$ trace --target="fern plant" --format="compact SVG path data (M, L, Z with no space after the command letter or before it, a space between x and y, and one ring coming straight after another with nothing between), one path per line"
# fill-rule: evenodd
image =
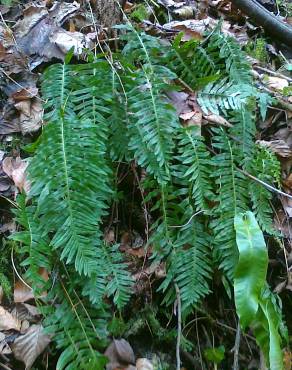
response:
M258 184L253 183L244 173L249 172L272 184L279 172L274 157L272 166L267 164L267 157L255 145L255 119L256 101L261 100L261 113L265 111L268 100L258 93L253 84L249 66L237 43L231 38L225 36L217 29L203 43L193 42L182 43L180 35L176 38L165 59L164 48L158 40L128 25L124 37L126 43L123 51L113 56L115 62L109 64L101 57L88 64L56 64L47 69L43 78L43 94L46 101L46 123L36 152L30 163L28 171L32 187L27 197L20 197L17 219L23 230L13 238L23 244L24 264L28 278L39 295L46 290L50 292L43 300L48 330L54 334L57 346L61 351L57 369L103 369L106 361L101 353L105 343L107 314L111 304L121 311L130 300L133 283L128 266L117 244L104 241L104 228L114 193L115 171L121 162L138 166L146 170L146 178L141 185L153 219L149 243L153 248L152 263L165 263L166 276L159 288L163 295L163 302L169 305L175 303L179 289L183 315L189 314L211 290L210 285L213 270L218 266L225 281L234 284L234 272L239 260L234 221L238 215L252 208L263 230L268 231L271 227L270 194ZM232 123L232 128L215 128L211 131L204 130L205 137L193 126L182 126L175 110L167 98L167 92L177 88L176 83L179 78L192 89L199 89L197 100L204 112L222 115ZM40 278L39 267L49 271L50 279L46 283Z

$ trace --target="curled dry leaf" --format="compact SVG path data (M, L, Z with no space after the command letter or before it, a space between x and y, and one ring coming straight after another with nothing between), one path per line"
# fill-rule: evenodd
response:
M132 348L130 344L124 339L116 340L114 339L110 345L109 345L104 354L108 357L109 361L109 362L106 367L106 370L113 370L117 368L124 367L127 365L130 365L135 363L135 356Z
M211 114L207 115L203 115L203 118L207 121L212 124L215 124L224 126L228 127L232 127L232 123L231 125L226 119L221 116L214 114Z
M27 320L30 322L36 322L39 320L40 316L40 315L39 311L37 307L29 304L23 303L18 303L11 312L13 316L18 318L20 320Z
M11 348L10 348L5 339L6 338L5 334L0 332L0 354L4 355L9 354L13 353L12 352Z
M93 44L89 38L85 35L79 32L69 32L62 29L61 29L57 31L50 37L50 41L59 47L59 48L64 54L64 55L68 53L69 52L72 47L75 55L81 55L84 49L89 49L93 47Z
M34 295L32 289L31 289L27 286L20 280L19 280L15 283L14 290L14 302L17 303L21 303L26 302L32 299L34 299Z
M26 369L30 369L38 356L43 352L50 342L50 337L44 333L44 328L40 325L33 325L29 327L25 334L19 336L14 342L11 347L15 357L20 361L24 362Z
M42 126L43 118L43 107L40 99L35 98L30 100L23 100L15 104L15 108L20 112L20 125L22 133L25 134L31 133L37 131Z
M283 158L291 158L292 156L292 150L288 144L283 140L276 140L270 141L258 140L256 143L264 147L268 147L270 149L276 154Z
M151 362L146 358L139 358L136 363L136 366L137 370L154 370L154 368Z
M163 26L166 30L175 30L184 32L182 40L184 41L188 41L192 39L196 39L201 40L205 32L209 30L213 30L217 25L217 20L210 17L206 17L202 19L193 19L181 21L174 21L167 23ZM230 23L226 21L223 21L222 26L222 32L237 39L241 43L239 44L244 44L248 41L248 37L246 31L242 28L232 28Z
M289 84L287 80L279 77L269 76L268 76L264 79L267 81L267 85L271 88L277 90L283 90L284 88L289 86Z
M28 181L26 177L25 171L28 165L28 161L22 160L19 156L15 159L11 157L7 157L3 160L2 167L4 172L13 180L16 187L21 191L23 190L27 193L28 193L30 186Z
M21 325L21 321L16 318L10 313L1 306L0 307L0 331L7 330L11 330L11 329L15 330L20 331Z

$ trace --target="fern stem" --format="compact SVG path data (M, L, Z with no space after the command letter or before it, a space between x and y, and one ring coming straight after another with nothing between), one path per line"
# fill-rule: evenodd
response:
M181 302L180 291L178 286L175 282L176 297L177 301L177 323L178 321L177 334L176 353L176 369L179 370L181 369L180 348L181 336L182 329L181 310Z

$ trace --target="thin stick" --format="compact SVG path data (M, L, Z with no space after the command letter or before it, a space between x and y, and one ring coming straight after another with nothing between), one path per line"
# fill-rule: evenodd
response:
M270 70L266 68L265 68L257 65L255 66L254 67L254 68L271 75L277 77L284 79L285 79L290 82L292 82L292 78L291 78L280 73L275 71Z
M235 344L233 349L234 353L233 370L239 370L239 355L240 341L241 335L240 324L238 320L236 335L235 340Z
M2 363L0 363L0 367L1 367L6 370L13 370L11 368L6 365Z
M1 72L10 80L19 87L23 90L29 93L30 95L31 93L31 92L16 81L7 74L3 68L1 68ZM45 103L47 102L38 96L35 96L33 97L39 100L44 103Z
M11 260L13 268L17 276L23 284L31 290L33 291L32 287L24 281L20 274L18 272L14 263L14 259L13 254L14 250L12 246L11 253Z
M178 321L177 334L176 353L176 370L180 370L181 361L180 356L180 347L182 326L181 321L181 302L180 291L178 286L175 282L175 286L177 301L177 323Z
M186 226L191 222L193 218L199 214L203 213L205 211L201 210L197 212L191 216L187 223L186 223L182 225L177 225L169 226L169 228L182 228Z
M245 171L238 168L238 170L246 176L250 178L259 183L267 188L271 191L275 192L280 195L284 196L290 199L292 199L292 195L286 193L270 185L254 176Z

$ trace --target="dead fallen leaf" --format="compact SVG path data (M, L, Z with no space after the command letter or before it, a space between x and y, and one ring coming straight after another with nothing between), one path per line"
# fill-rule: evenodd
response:
M202 19L193 19L181 21L172 21L167 23L163 26L167 31L175 30L184 32L182 40L187 41L194 39L201 40L205 32L209 30L213 30L217 25L218 21L211 17L206 17ZM232 27L230 23L226 21L222 21L222 32L227 35L236 38L240 44L245 44L248 40L248 36L246 32L243 27L235 28L237 27Z
M12 352L12 351L5 339L6 338L5 334L0 332L0 354L4 355L9 354L13 353Z
M284 197L283 196L282 203L283 207L289 218L291 218L292 216L292 200L290 198Z
M292 156L292 150L288 144L283 140L274 140L270 141L258 140L256 143L264 147L268 147L270 149L276 154L283 158L291 158Z
M139 358L136 363L136 366L137 370L154 370L154 368L151 362L146 358Z
M284 350L284 356L283 361L284 369L287 370L291 370L292 366L292 353L289 349L285 349L287 350Z
M132 348L130 344L124 339L116 340L114 339L110 345L109 345L104 354L108 357L109 361L109 362L106 366L106 370L113 370L120 367L127 365L135 364L135 356Z
M40 325L33 325L29 327L25 334L18 336L12 345L12 349L14 356L25 364L27 370L31 368L37 357L43 352L50 342L50 337L44 333L44 328Z
M1 306L0 307L0 331L3 330L11 330L11 329L15 330L20 331L21 325L21 321L16 318L10 313Z
M6 157L3 161L2 165L3 169L4 172L13 180L15 185L20 191L24 190L27 194L29 190L30 189L30 185L26 177L25 171L28 165L28 161L22 160L19 156L15 159L11 157Z
M25 134L31 133L39 130L42 125L43 119L43 107L40 99L35 98L30 100L22 100L15 104L15 107L20 113L19 123L21 128L22 133Z
M16 317L20 320L27 320L30 322L37 322L39 319L40 315L39 311L37 307L26 303L17 303L15 307L13 309L11 313L14 317Z
M232 124L227 121L226 119L221 116L214 114L210 114L206 115L203 115L203 118L207 121L212 124L215 124L224 126L228 127L232 127Z
M28 301L32 299L34 299L34 295L32 289L31 289L24 284L21 280L19 280L15 283L14 290L14 302L17 303L23 303Z
M281 90L281 92L284 88L289 86L289 84L287 80L282 78L271 76L266 76L265 78L265 82L266 80L268 86L273 89L277 90Z
M72 47L74 51L74 55L81 55L84 49L90 49L93 47L93 43L91 42L90 38L83 34L79 32L69 32L62 29L59 30L55 32L54 32L52 36L50 36L50 41L56 45L62 51L64 55L68 53Z

